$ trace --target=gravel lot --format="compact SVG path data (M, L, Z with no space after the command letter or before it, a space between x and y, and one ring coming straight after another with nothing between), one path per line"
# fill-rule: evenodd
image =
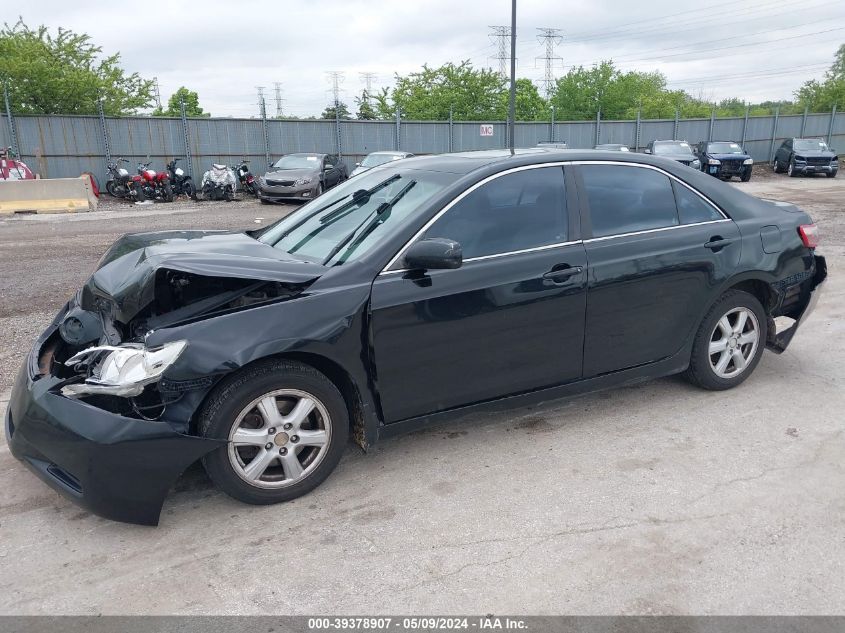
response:
M675 377L544 406L495 414L385 442L367 456L350 447L335 474L314 493L284 506L246 507L214 491L201 469L189 469L167 501L159 529L110 523L73 506L36 479L0 446L0 614L234 614L395 613L650 614L845 614L845 440L843 436L845 336L845 178L790 179L761 169L750 183L733 183L755 195L800 203L820 224L831 276L817 310L782 357L767 352L753 377L737 389L723 393L700 392ZM0 218L0 336L0 394L5 392L30 341L87 275L103 251L120 233L155 229L253 227L290 211L243 201L229 205L115 206L92 215Z

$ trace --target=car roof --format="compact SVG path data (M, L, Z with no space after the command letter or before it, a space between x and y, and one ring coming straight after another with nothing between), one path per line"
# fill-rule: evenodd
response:
M409 152L394 150L384 150L372 152L367 155L380 155L401 156L405 156L409 154Z
M282 155L285 156L303 156L307 157L310 156L319 157L323 157L328 155L324 153L310 152L299 152L297 153L293 153Z

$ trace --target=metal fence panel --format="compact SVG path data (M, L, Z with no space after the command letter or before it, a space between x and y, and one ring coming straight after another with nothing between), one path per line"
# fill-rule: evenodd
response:
M507 125L502 122L461 122L453 124L454 140L454 151L465 151L503 148L507 146ZM493 136L481 136L481 125L493 125ZM411 148L402 148L411 151Z
M102 178L105 173L105 146L99 118L95 116L15 116L15 121L22 158L43 177L73 177L89 170ZM750 116L746 126L744 118L713 119L712 139L741 141L745 126L745 148L756 161L769 161L773 150L786 138L800 135L803 124L805 135L826 138L830 134L833 147L845 152L845 112L838 112L832 126L830 113L779 116L773 141L774 116ZM214 162L233 164L244 158L250 160L254 174L265 173L265 149L261 119L187 119L190 152L197 178ZM173 156L185 156L185 139L181 118L126 117L105 119L111 155L130 159L132 171L136 162L149 159L158 170ZM336 152L338 136L334 120L282 120L269 119L267 123L268 147L271 159L292 152ZM350 167L369 152L396 148L396 121L340 121L340 155ZM529 147L548 140L566 141L572 148L592 148L596 142L596 122L592 121L556 122L553 128L548 122L518 122L515 127L515 146ZM446 152L450 149L448 121L401 121L399 146L402 150L420 154ZM679 137L692 143L708 139L712 122L708 119L679 120L675 135L675 119L642 120L640 131L640 148L652 140ZM493 136L481 136L481 122L455 122L452 126L452 150L461 151L502 148L507 146L505 122L492 122ZM601 121L598 142L635 144L637 124L633 121ZM9 146L8 120L3 115L0 119L0 146Z

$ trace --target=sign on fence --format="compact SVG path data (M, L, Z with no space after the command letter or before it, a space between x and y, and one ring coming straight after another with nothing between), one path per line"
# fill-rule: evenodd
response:
M494 136L494 126L491 124L481 124L480 127L480 136L485 137L490 137Z

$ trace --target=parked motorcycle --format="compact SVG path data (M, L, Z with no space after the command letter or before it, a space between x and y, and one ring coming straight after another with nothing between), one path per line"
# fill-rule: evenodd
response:
M241 188L249 194L252 195L257 195L258 185L254 175L250 172L249 165L249 160L242 159L241 164L231 167L237 175Z
M212 164L211 169L204 174L201 184L201 189L204 200L223 200L230 201L234 199L234 195L237 187L237 179L234 172L230 167L220 164Z
M174 158L166 165L166 170L168 174L172 190L174 195L186 195L192 199L196 200L196 188L190 175L185 174L184 170L175 164L183 158Z
M131 175L126 168L119 166L123 163L130 163L127 159L119 158L114 162L109 163L107 167L108 171L108 178L106 184L106 189L111 196L124 199L132 199L137 202L143 202L146 198L143 187L141 186L142 176L138 175Z
M160 199L168 202L172 202L174 198L173 192L167 172L160 172L150 169L151 162L143 163L139 162L137 168L138 173L142 179L140 182L144 196L148 199Z

